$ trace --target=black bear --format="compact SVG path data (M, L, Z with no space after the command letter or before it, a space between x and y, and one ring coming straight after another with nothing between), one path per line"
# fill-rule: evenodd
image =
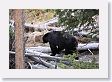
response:
M46 33L43 37L43 43L45 43L49 42L52 53L51 56L55 56L55 55L60 53L64 48L65 50L65 54L68 55L66 54L70 54L75 50L76 50L77 45L78 47L78 43L75 37L66 32L58 31L54 31Z

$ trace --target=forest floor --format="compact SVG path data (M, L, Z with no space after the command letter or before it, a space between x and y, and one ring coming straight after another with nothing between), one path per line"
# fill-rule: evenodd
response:
M87 62L91 62L93 59L93 57L91 53L87 50L86 51L82 51L78 52L79 60L80 61ZM26 47L38 47L39 46L50 47L49 44L50 43L45 43L45 44L41 42L30 43L30 42L26 44ZM91 50L94 55L95 59L95 62L98 63L99 63L99 50Z

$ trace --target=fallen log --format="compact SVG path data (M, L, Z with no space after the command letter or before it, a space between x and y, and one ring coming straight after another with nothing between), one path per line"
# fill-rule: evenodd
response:
M78 44L77 50L79 51L83 50L94 49L98 49L99 47L99 43L88 43L86 44ZM47 47L39 46L37 47L27 47L25 48L27 52L28 51L32 51L46 53L50 53L51 51L50 47Z
M45 66L46 67L51 69L55 69L55 66L49 63L38 57L36 57L30 56L29 58L34 61ZM33 67L32 66L32 68L33 68Z
M66 60L66 59L59 57L51 56L44 53L38 52L33 52L29 51L29 53L25 53L25 56L29 56L38 57L45 58L51 60ZM9 51L9 54L15 54L15 52Z
M37 24L27 23L24 24L25 27L30 28L34 28L36 30L42 30L40 31L47 30L54 30L61 31L65 28L61 27L51 27L48 25L58 22L58 17L55 17L51 19Z
M48 68L40 64L36 64L38 65L32 65L32 69L48 69Z
M52 60L62 60L64 59L60 57L50 56L46 54L43 54L39 52L38 55L35 51L35 53L30 53L32 52L28 53L25 53L25 57L26 56L32 60L36 62L41 64L42 65L43 65L48 68L53 69L57 68L54 66L56 65L53 65L41 59L42 58L44 58ZM31 65L31 67L30 65L31 69L36 68L36 65ZM9 54L15 54L15 52L9 51ZM32 54L34 55L31 55ZM40 56L40 54L41 54L41 55Z
M26 47L25 50L28 51L30 50L38 52L46 53L50 53L51 51L50 47L47 47L39 46L37 47Z
M89 43L85 44L78 44L77 50L79 51L82 50L95 49L99 49L99 43Z
M38 52L30 50L28 50L26 55L25 53L25 57L26 56L30 55L36 57L46 58L52 60L65 60L65 59L61 57L51 56L45 53Z
M31 63L26 61L26 62L30 67L30 69L33 69ZM29 69L29 68L28 67L28 69Z
M26 23L24 24L26 28L33 28L38 31L38 30L42 31L46 30L50 30L61 31L65 28L61 27L51 27L45 24L34 24Z

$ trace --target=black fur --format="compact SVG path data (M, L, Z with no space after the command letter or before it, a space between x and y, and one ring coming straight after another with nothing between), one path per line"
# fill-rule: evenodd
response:
M52 50L52 56L56 56L55 55L60 53L64 48L65 50L65 54L68 55L66 54L70 54L75 50L76 50L77 45L78 47L78 43L75 37L65 32L57 31L51 31L53 32L46 33L43 37L43 43L45 43L49 42L51 50Z

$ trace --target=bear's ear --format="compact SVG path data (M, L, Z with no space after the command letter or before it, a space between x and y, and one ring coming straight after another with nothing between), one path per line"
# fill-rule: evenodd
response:
M46 33L43 37L43 43L47 43L49 38L49 33Z

